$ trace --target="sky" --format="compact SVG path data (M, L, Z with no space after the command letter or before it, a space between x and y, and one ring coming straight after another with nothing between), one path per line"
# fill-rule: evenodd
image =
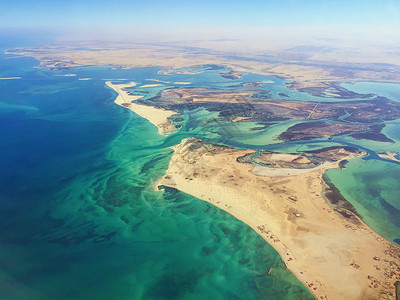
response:
M266 28L290 28L307 27L316 29L340 27L355 28L363 28L400 27L400 0L259 0L236 1L232 0L203 0L199 1L189 0L144 0L140 1L112 0L0 0L0 28L14 28L30 29L100 31L106 28L114 30L122 29L146 33L150 31L159 31L167 34L177 30L183 30L187 32L198 32L202 30L210 32L224 28L225 31L247 28L259 29Z
M115 0L0 0L0 26L20 26L24 27L59 26L102 26L106 25L117 26L123 25L136 26L187 26L191 27L206 26L224 26L227 22L236 26L320 25L346 24L351 25L373 24L382 25L400 25L400 0L394 0L273 0L249 0L245 1L219 0L184 1L172 0L147 0L137 1Z

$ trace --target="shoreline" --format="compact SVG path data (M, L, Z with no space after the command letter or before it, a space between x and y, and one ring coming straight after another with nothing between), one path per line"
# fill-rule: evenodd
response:
M393 152L387 151L383 153L378 153L378 156L385 159L391 160L396 162L400 162L400 159L399 159L395 157L399 155L398 154L397 152Z
M240 56L221 56L222 48L215 49L219 55L206 53L208 52L191 54L176 48L151 45L133 45L129 48L125 49L116 48L104 49L99 45L92 45L92 49L97 51L77 50L73 48L59 49L55 47L24 47L7 50L3 53L9 54L33 57L40 61L40 67L47 67L51 69L67 69L87 65L109 65L122 66L126 68L134 68L152 66L160 66L166 70L159 70L159 75L167 75L171 72L190 75L200 73L195 71L184 71L178 69L187 68L196 65L219 64L223 65L237 73L253 73L282 78L288 81L301 82L305 84L309 82L344 82L349 83L362 81L400 84L400 75L372 65L377 62L375 56L364 57L361 61L354 55L349 63L347 51L344 57L342 53L338 52L336 59L332 60L332 57L319 58L305 59L299 58L294 61L283 58L279 61L270 61L266 59L261 61L253 60L251 55L245 55L240 51L234 51ZM389 57L384 61L395 66L400 63L399 58ZM359 69L360 63L370 68L369 73ZM351 74L340 72L341 66L351 70ZM172 62L170 53L174 54L176 61ZM168 50L169 54L164 54L159 50ZM379 62L382 63L382 57Z
M106 81L105 84L112 89L118 93L118 95L114 102L119 105L128 108L140 116L146 119L150 122L157 127L159 134L167 135L177 130L177 129L168 118L173 115L177 114L177 112L153 107L135 103L133 102L143 97L144 96L138 95L132 95L124 89L126 88L135 86L137 84L135 82L131 82L127 84L114 84L110 81Z
M322 176L328 168L338 168L340 161L302 173L286 176L279 174L257 175L253 173L255 166L237 162L237 157L255 152L251 150L224 149L193 139L186 139L176 146L167 171L155 185L174 188L217 206L248 225L265 239L279 254L287 267L310 291L318 299L376 299L380 296L397 293L394 286L396 276L400 275L400 249L381 237L360 220L354 222L333 211L322 195ZM347 159L362 155L348 153ZM399 268L392 273L392 264ZM387 271L392 274L391 279L386 275Z

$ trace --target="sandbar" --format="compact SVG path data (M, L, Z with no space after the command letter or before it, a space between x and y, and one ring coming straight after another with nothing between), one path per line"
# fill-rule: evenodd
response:
M323 191L326 187L322 176L327 169L338 168L341 160L360 156L366 153L353 153L340 148L341 156L339 160L323 164L318 167L290 173L285 172L254 174L255 168L251 163L239 163L238 158L253 153L255 150L240 150L204 143L195 139L186 139L173 148L174 152L165 175L157 182L156 186L165 186L174 188L208 202L226 211L252 228L266 240L280 255L287 268L310 290L317 299L379 299L382 295L388 299L395 299L395 283L400 277L400 249L381 237L367 226L355 215L348 211L344 213L352 216L347 218L337 212L325 200ZM282 156L280 160L285 161L288 157Z
M148 84L140 86L140 88L147 88L156 87L163 86L163 84Z
M145 79L148 81L152 81L164 83L169 84L170 82L169 81L165 81L156 79Z
M382 158L392 160L398 162L400 162L400 159L399 159L395 157L399 154L395 152L385 152L383 153L378 153L378 155Z
M114 84L110 81L106 81L106 85L111 88L118 93L118 95L114 102L119 105L128 108L140 116L146 119L150 122L157 127L159 133L165 135L170 133L176 130L176 128L168 118L177 112L161 109L150 106L138 104L133 102L143 97L142 95L132 95L124 89L126 88L135 86L137 84L135 82L131 82L126 84Z
M237 117L234 119L232 119L232 122L236 123L234 122L239 122L248 120L252 120L251 119L250 117Z
M4 78L0 78L0 80L8 80L21 79L21 77L2 77Z
M183 85L188 85L192 83L193 82L174 82L174 84Z

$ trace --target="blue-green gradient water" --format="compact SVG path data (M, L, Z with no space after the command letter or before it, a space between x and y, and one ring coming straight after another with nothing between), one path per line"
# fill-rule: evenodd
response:
M128 110L115 104L116 93L105 86L105 80L122 79L139 83L134 91L150 97L165 88L176 86L173 82L191 82L190 87L227 88L246 81L266 81L263 87L269 89L273 97L285 92L292 100L335 101L287 89L282 79L252 74L245 75L242 80L233 81L216 75L222 71L211 67L200 74L188 75L179 74L159 75L157 68L127 69L97 66L58 71L35 68L39 63L33 59L0 55L0 78L18 76L22 79L0 80L0 299L312 299L311 294L284 266L278 254L257 234L240 221L207 203L175 190L155 191L154 182L166 171L172 152L169 148L190 136L241 148L268 149L293 152L351 143L363 146L371 151L399 151L398 121L389 122L385 132L396 143L365 142L346 137L302 143L282 143L275 137L299 121L289 120L274 124L262 130L251 130L260 125L253 122L233 122L203 123L219 115L201 108L183 113L182 129L167 137L158 135L157 130L152 124ZM376 159L366 160L360 159L350 162L346 170L329 170L329 177L359 210L368 224L389 240L399 238L398 210L400 206L397 196L400 165ZM139 88L145 84L157 83L147 79L158 79L171 82L161 87Z
M104 78L125 78L145 83L145 79L156 77L158 69L152 68L134 70L112 69L108 67L92 67L63 71L51 71L34 68L39 62L28 58L11 58L2 54L0 58L0 78L18 76L22 79L0 80L0 163L0 299L243 299L312 299L310 293L284 266L277 253L257 234L245 225L228 214L206 203L175 190L155 191L153 184L166 170L172 151L166 147L177 143L183 138L191 135L191 129L168 138L158 135L156 128L147 121L128 110L114 104L115 93L104 85ZM194 133L212 138L218 134L193 129ZM78 76L61 76L72 73Z

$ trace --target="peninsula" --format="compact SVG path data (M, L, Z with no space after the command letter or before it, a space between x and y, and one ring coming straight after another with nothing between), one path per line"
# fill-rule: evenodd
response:
M174 188L208 202L226 211L252 228L278 252L286 266L318 299L395 299L396 283L400 281L400 249L380 236L365 224L353 206L342 197L337 189L324 175L328 169L344 168L347 160L360 158L367 153L345 146L326 147L318 150L295 153L284 153L237 149L206 142L192 138L192 130L176 123L184 122L184 118L170 118L176 114L187 116L192 127L190 112L201 110L218 113L211 118L198 120L200 125L221 120L223 125L250 125L249 134L261 132L280 122L292 122L272 137L276 142L293 143L309 140L324 142L339 137L385 143L387 151L378 154L383 159L399 162L397 152L392 146L397 142L385 133L386 122L400 119L400 102L375 94L353 92L342 87L342 82L367 81L400 83L400 70L396 61L390 61L391 68L368 61L349 64L341 62L285 57L266 57L253 54L247 57L230 55L214 50L191 53L178 48L149 45L135 45L130 49L94 49L90 52L73 48L61 50L51 48L17 49L9 53L35 57L41 61L41 65L57 71L88 64L113 65L113 69L124 69L148 66L164 68L142 81L139 85L126 79L108 79L105 84L119 94L114 102L131 110L156 126L160 134L167 135L181 128L182 142L173 147L174 152L165 175L158 181L157 186ZM286 80L278 92L270 85L276 82L259 76L272 76ZM202 74L215 79L210 86L195 78ZM302 93L309 98L297 99L292 90ZM246 74L258 75L256 79L246 80Z
M137 114L146 119L150 122L157 127L159 134L168 134L176 130L176 128L168 118L177 113L176 112L139 104L133 102L143 97L140 95L131 95L125 88L133 87L137 84L135 82L131 82L127 84L114 84L110 81L106 81L106 85L111 88L118 93L118 95L114 102L119 105L128 108Z
M206 143L190 137L173 148L174 152L165 175L157 182L157 186L174 188L208 202L226 211L251 227L265 239L279 253L287 267L297 278L305 284L317 299L378 299L383 296L393 300L396 294L395 285L400 275L400 249L382 238L361 221L357 214L348 203L338 205L337 201L329 202L329 194L335 193L323 179L323 175L327 169L342 167L341 161L363 156L366 153L347 147L333 147L302 154L262 153L257 154L252 150L239 150L223 146Z

